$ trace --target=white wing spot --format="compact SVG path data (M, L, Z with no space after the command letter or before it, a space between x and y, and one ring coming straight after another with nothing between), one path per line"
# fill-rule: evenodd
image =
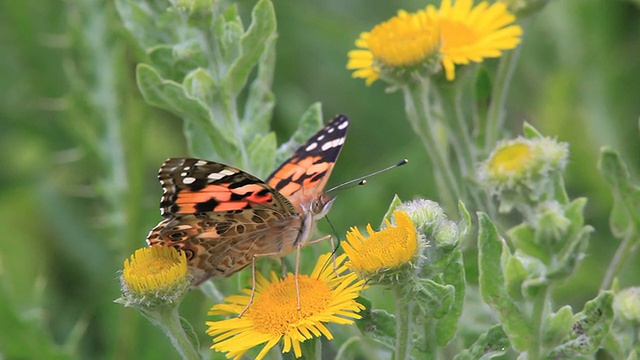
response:
M310 151L314 150L318 146L317 142L314 142L310 144L305 148L305 151ZM320 138L319 140L321 140Z
M227 176L234 175L235 173L235 172L228 169L224 169L218 173L224 175L222 176Z
M186 166L182 169L186 171L187 171L191 169L191 167L190 166Z
M187 172L182 172L180 175L180 176L185 177L188 175Z
M333 127L328 127L327 129L326 127L326 131L327 133L331 133L336 129Z
M341 130L345 129L348 125L348 122L346 121L344 122L343 122L338 125L338 129Z
M184 177L186 178L182 178L184 179L182 180L184 184L189 185L196 181L197 180L193 177Z
M207 164L207 161L202 160L198 160L194 165L195 166L203 166Z
M320 134L322 135L318 136L317 140L320 141L322 141L325 137L325 135L324 134Z
M219 172L220 173L212 173L207 176L208 179L213 180L217 180L221 179L226 176L224 175Z
M345 139L344 137L336 139L335 139L331 141L324 143L321 148L324 151L326 151L332 148L339 146L343 144Z

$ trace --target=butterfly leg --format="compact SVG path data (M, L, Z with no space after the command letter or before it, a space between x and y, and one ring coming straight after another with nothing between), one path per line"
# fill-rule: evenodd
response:
M335 251L336 250L334 241L332 236L330 235L326 235L318 239L308 242L308 244L315 244L326 240L329 239L331 248L332 250L332 257L333 269L336 276L337 277L339 277L337 270L336 254Z
M254 254L251 265L252 273L252 287L248 303L242 311L238 315L238 319L248 310L254 299L255 291L257 285L256 282L256 272L255 265L257 258L262 257L267 257L276 256L280 253L275 253L258 254ZM298 301L299 304L299 298Z

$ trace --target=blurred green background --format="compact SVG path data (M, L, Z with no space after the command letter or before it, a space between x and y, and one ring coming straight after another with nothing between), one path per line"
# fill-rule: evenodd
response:
M7 0L0 3L0 150L3 155L0 176L0 359L159 359L178 357L162 333L134 311L112 303L120 294L117 274L125 257L143 244L147 233L160 219L158 205L161 192L155 172L166 157L187 156L181 132L181 120L144 102L135 85L135 65L145 59L121 24L112 1ZM570 197L588 197L587 222L595 227L588 253L576 276L555 292L556 304L569 304L580 310L587 299L593 298L618 242L607 228L612 198L596 169L599 148L606 144L621 152L637 179L640 166L640 5L634 2L609 0L551 1L549 5L525 22L525 35L508 102L507 122L510 133L518 135L523 121L532 122L542 133L570 143L571 156L566 177ZM415 10L428 4L424 1L330 1L275 1L279 35L274 90L277 100L273 126L282 142L296 129L296 120L312 102L322 101L325 120L340 112L352 118L350 134L329 184L337 184L408 157L410 164L370 180L367 186L342 191L329 217L340 235L351 226L378 225L394 193L405 199L420 197L438 199L426 154L406 122L401 94L386 94L382 82L366 87L345 69L346 55L359 33L394 15L398 9ZM183 313L200 332L209 303L196 291L183 304ZM637 260L621 280L624 287L640 283ZM247 18L254 1L239 1L239 9ZM488 60L485 65L492 70L498 61ZM324 221L319 228L330 233Z

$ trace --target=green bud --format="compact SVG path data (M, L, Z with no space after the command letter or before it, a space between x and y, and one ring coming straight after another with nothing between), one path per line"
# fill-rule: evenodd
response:
M630 287L618 292L615 296L613 304L614 312L624 321L636 325L640 325L640 287Z

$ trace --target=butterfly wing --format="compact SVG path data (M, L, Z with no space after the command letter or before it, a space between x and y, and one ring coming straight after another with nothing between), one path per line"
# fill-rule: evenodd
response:
M284 196L300 211L301 204L311 201L321 195L346 138L349 123L349 119L343 115L337 115L330 122L296 150L294 154L272 173L268 178L266 182Z
M184 214L191 214L207 212L240 211L247 209L266 207L286 214L296 212L291 203L274 188L252 175L233 167L219 163L190 158L172 158L165 161L160 170L158 175L163 191L160 205L161 215L165 217Z
M166 218L150 231L146 241L152 246L173 246L185 252L190 266L196 270L194 283L198 284L210 277L224 277L229 276L250 264L256 255L270 254L277 256L290 252L302 226L302 220L292 204L275 189L257 178L236 168L218 163L188 158L175 158L166 160L160 169L158 177L163 188L161 203L161 214Z

